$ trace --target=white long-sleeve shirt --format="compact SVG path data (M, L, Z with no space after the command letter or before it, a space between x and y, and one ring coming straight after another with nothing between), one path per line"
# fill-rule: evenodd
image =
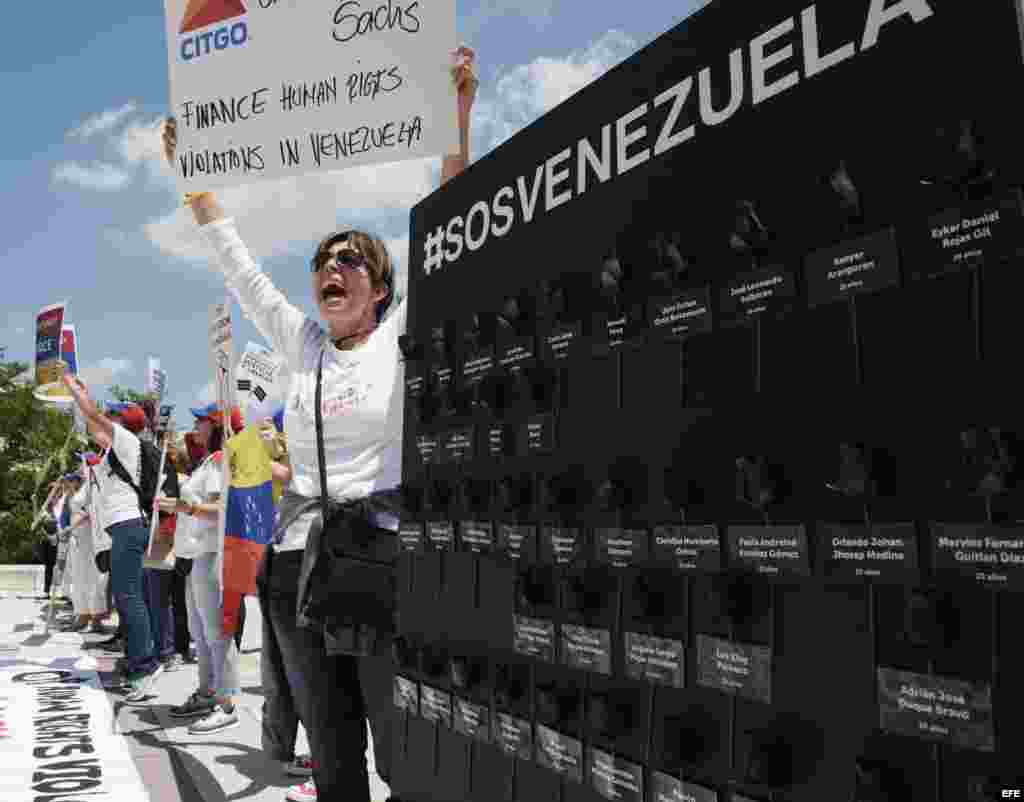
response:
M337 349L321 326L288 301L255 263L230 217L202 226L202 231L218 255L220 270L244 313L284 360L291 375L284 418L292 473L291 490L310 499L321 496L314 412L317 367L320 353L324 351L322 403L328 493L334 500L350 500L397 487L401 480L401 457L404 404L404 368L397 342L406 329L406 306L403 300L385 319L361 347L347 351ZM303 548L314 513L308 513L291 525L276 550L285 551Z

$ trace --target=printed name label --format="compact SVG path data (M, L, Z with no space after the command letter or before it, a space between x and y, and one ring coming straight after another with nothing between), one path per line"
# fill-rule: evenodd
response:
M532 657L553 664L555 657L555 624L551 621L520 616L514 616L513 620L514 632L513 648L516 653Z
M877 671L880 725L885 731L947 743L958 747L990 752L995 750L991 686L880 667Z
M772 576L810 576L808 541L804 525L773 525L769 526L728 526L727 533L730 562L736 566L756 574Z
M519 453L534 455L553 453L556 447L555 432L555 420L553 415L549 413L532 415L522 425L520 431L520 444Z
M626 674L630 679L679 688L685 687L684 665L684 644L678 640L667 639L643 634L626 632L625 637L625 664Z
M582 782L582 745L579 740L560 733L543 725L538 724L536 730L537 760L539 764L560 775L577 782Z
M535 562L537 558L537 531L535 526L531 525L510 524L500 523L498 527L498 539L499 547L506 557L513 560L520 561Z
M497 712L494 721L494 741L503 752L507 755L516 757L522 760L533 761L533 747L532 726L530 722L513 716L507 713Z
M651 776L651 802L718 802L718 796L716 792L690 783L686 783L661 772L654 771Z
M1014 590L1024 589L1024 526L996 526L984 524L963 524L933 523L932 527L931 544L934 551L934 570L941 579L973 581L986 586Z
M480 383L494 367L494 358L493 351L489 349L481 349L463 361L462 372L463 386L472 387Z
M820 553L824 574L828 579L843 581L870 581L904 583L916 581L919 577L918 545L915 527L913 523L879 524L870 527L822 522L819 529Z
M562 634L562 662L569 667L607 675L611 674L611 646L610 631L569 624L563 624L561 628Z
M419 692L417 683L404 677L396 676L394 680L394 694L393 698L395 707L399 709L414 715L418 715L419 711Z
M453 524L449 521L433 521L427 523L427 536L434 551L451 551L454 546L454 529Z
M422 465L439 465L442 461L442 453L438 436L434 435L425 435L421 434L416 436L416 446L420 459Z
M424 528L423 524L419 524L401 523L399 530L399 539L402 552L419 553L423 553L424 549Z
M488 708L482 705L476 704L464 699L456 697L453 722L453 728L456 732L469 738L483 742L490 742L490 716Z
M653 559L659 562L673 564L679 571L688 572L720 573L722 569L721 556L721 546L718 527L714 525L664 525L654 527L652 550Z
M451 695L424 684L421 689L421 715L426 720L442 724L447 728L451 728L452 722L452 706Z
M578 341L580 334L580 323L560 325L552 327L543 340L548 358L553 361L560 361L568 359L572 352L574 344Z
M475 453L475 432L473 427L465 427L447 432L443 437L444 460L453 464L459 464L474 459Z
M840 300L859 294L875 292L899 283L899 262L897 242L894 228L888 228L869 235L814 252L806 258L805 271L808 300L811 307Z
M643 768L639 765L622 759L602 750L592 747L588 751L588 762L590 782L595 791L607 800L628 802L643 802Z
M616 568L625 568L644 563L648 558L648 538L646 530L636 529L611 528L595 528L595 543L597 550L597 557L600 562Z
M1021 244L1022 199L1020 191L1016 189L998 198L990 199L946 210L928 219L925 228L925 257L914 271L917 277L926 278L998 260L1012 254Z
M648 305L648 325L655 335L666 340L682 340L692 335L709 332L712 326L710 286L688 289L673 297L651 299Z
M545 526L542 531L541 558L544 563L558 565L566 565L571 563L580 556L581 544L580 530L576 528L555 527Z
M702 686L741 696L767 704L771 704L771 650L767 647L732 642L704 635L697 635L697 683Z
M474 553L490 553L494 546L494 534L492 522L464 521L460 523L460 543L462 550Z
M795 282L792 273L779 267L769 267L741 274L729 280L720 292L721 323L726 326L739 325L762 315L780 315L789 311L796 295Z

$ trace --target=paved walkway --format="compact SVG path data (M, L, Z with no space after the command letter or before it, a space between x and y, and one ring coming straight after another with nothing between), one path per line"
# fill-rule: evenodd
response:
M190 720L175 720L168 715L168 707L183 702L197 686L197 668L193 663L164 674L157 684L158 696L141 705L127 704L120 695L103 691L102 682L111 678L115 657L94 648L106 635L84 635L46 631L46 603L38 597L7 593L0 595L0 801L5 802L33 802L50 795L48 802L118 802L129 799L163 802L281 802L288 786L302 781L286 775L281 764L266 760L260 749L261 693L259 671L261 619L255 599L249 599L242 658L242 695L237 701L242 726L215 735L193 736L186 731ZM373 774L372 799L378 802L387 798L387 787ZM69 743L91 742L94 751L60 751ZM91 727L91 735L84 736L85 729L61 732L60 727ZM296 750L307 751L303 732ZM63 670L62 675L43 673Z

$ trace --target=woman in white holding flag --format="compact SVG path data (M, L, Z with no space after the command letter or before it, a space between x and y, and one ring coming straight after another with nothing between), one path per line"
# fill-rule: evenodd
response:
M345 624L308 626L303 593L313 570L303 557L316 559L321 529L321 487L340 512L329 519L332 527L368 526L383 543L396 538L404 407L404 368L397 342L407 326L404 300L385 317L393 300L393 266L383 240L363 231L343 230L327 235L320 243L311 259L312 287L322 323L309 318L273 285L250 255L234 224L209 192L186 198L202 231L218 255L219 266L233 295L292 375L284 419L292 470L291 485L282 500L275 542L267 551L259 589L264 626L261 666L264 696L263 746L268 755L284 762L292 759L296 726L301 719L312 748L314 781L290 790L288 798L295 801L368 802L370 795L366 753L366 718L371 722L377 772L386 783L390 779L394 616L393 573L380 587L380 604L336 611ZM461 152L444 158L442 182L460 172L468 162L470 115L478 83L473 71L474 52L460 47L452 76L457 89ZM322 370L323 471L318 446L317 384ZM176 127L170 119L165 130L165 154L173 165L176 151Z

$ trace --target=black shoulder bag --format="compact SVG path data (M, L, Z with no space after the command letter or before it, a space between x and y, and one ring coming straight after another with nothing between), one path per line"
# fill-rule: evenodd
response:
M331 500L328 494L322 414L322 376L324 355L321 351L315 395L315 416L321 496L321 520L313 523L307 541L299 587L299 614L311 623L328 627L347 626L373 627L380 634L393 632L396 594L395 565L398 554L398 533L381 526L384 515L397 516L397 492L387 491L353 501L341 503Z

